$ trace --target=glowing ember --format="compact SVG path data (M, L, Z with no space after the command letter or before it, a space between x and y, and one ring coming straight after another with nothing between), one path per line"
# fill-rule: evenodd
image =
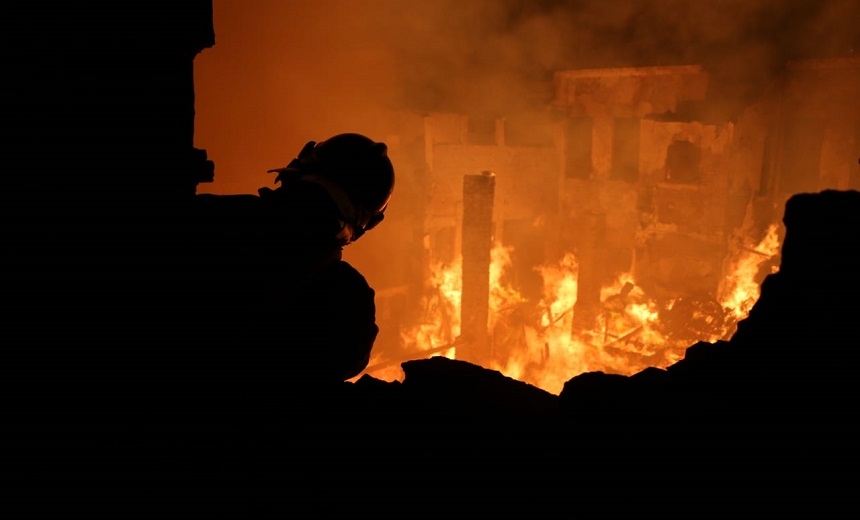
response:
M543 298L536 302L528 300L503 282L504 271L511 266L510 249L496 244L491 253L489 319L488 327L492 338L492 360L490 368L557 394L566 382L579 373L598 371L630 375L650 366L665 367L681 359L686 348L696 341L715 341L729 336L738 321L744 318L759 295L758 279L761 265L774 259L779 252L778 225L772 225L761 242L730 259L728 273L719 291L719 299L695 296L679 298L661 304L647 297L628 272L601 290L602 310L595 329L574 334L572 330L578 283L578 262L570 252L556 265L538 268L545 284ZM422 304L422 317L418 324L400 333L404 352L441 355L454 359L456 352L455 342L460 332L461 265L459 261L449 265L436 265ZM373 371L374 378L403 379L399 367Z

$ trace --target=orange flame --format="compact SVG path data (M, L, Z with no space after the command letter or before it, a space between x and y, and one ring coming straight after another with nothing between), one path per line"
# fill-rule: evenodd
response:
M431 271L432 277L429 283L430 289L422 300L422 319L417 325L401 332L401 342L409 350L420 350L437 348L453 343L460 333L460 315L462 291L461 258L450 264L436 263ZM456 349L453 347L437 354L446 357L454 359Z
M736 320L744 319L753 305L760 295L760 288L756 280L761 264L775 257L779 252L780 247L777 224L771 224L768 229L763 239L752 249L742 249L740 254L732 260L728 270L731 274L726 278L720 288L720 301L725 308L731 311ZM779 269L773 266L770 271L774 273Z
M497 244L491 251L489 320L493 349L493 360L488 367L556 394L560 392L565 382L583 372L598 371L630 375L650 366L665 367L681 359L686 348L692 344L689 334L700 334L699 341L714 341L726 336L740 319L744 318L760 293L756 278L761 265L779 252L778 226L773 224L761 242L751 249L744 249L727 263L729 273L721 287L719 301L707 305L700 302L675 300L662 307L647 297L629 273L624 273L600 292L603 309L594 330L573 333L573 320L578 288L578 262L572 253L566 254L558 264L543 266L538 269L544 281L544 296L539 302L530 302L502 281L505 270L511 266L511 249ZM434 265L427 295L422 302L422 317L419 323L401 332L402 345L407 352L418 352L453 344L460 333L461 262L458 258L454 263ZM664 321L683 310L689 322L680 322L685 334L674 334ZM403 380L398 366L397 371L374 372L374 378ZM452 358L456 357L456 346L432 354Z

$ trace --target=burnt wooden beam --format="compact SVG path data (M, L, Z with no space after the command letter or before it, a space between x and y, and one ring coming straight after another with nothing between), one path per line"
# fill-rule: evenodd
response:
M478 364L489 361L490 354L489 349L488 321L489 313L489 276L493 230L493 213L495 182L495 176L492 172L486 171L478 175L464 175L463 193L462 262L461 334L464 344L457 352L457 358Z

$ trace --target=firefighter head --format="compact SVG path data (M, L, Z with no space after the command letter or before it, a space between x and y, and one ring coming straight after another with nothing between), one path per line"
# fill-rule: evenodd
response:
M324 189L336 207L342 224L338 239L344 245L354 241L381 222L393 191L394 181L394 168L387 154L387 146L358 133L342 133L320 142L309 141L297 156L287 167L268 170L279 173L275 181L281 183L283 188L288 182L305 182L315 184Z

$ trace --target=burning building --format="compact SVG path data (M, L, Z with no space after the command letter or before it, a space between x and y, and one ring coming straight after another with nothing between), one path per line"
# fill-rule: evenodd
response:
M602 2L477 2L467 6L441 1L406 8L395 2L269 3L216 5L215 15L222 39L222 62L204 53L197 65L212 67L199 83L200 139L219 164L220 186L200 187L226 190L231 169L250 177L282 161L285 143L356 129L387 143L399 177L384 226L345 253L375 285L381 330L369 374L386 379L401 378L399 362L438 354L470 359L460 342L473 280L464 280L467 219L466 179L493 171L490 266L485 277L488 346L481 364L520 378L527 372L557 372L551 385L534 375L527 380L553 390L577 372L600 369L624 373L673 362L692 341L726 338L757 298L760 280L776 268L783 227L779 220L786 197L802 191L853 186L856 138L856 33L844 23L857 9L848 2L739 2L732 5L658 1L607 6ZM284 20L304 20L286 35L280 31ZM232 84L242 99L223 95ZM233 157L218 150L233 146ZM246 184L253 191L263 180Z
M415 253L424 263L420 278L406 283L425 288L419 326L406 322L399 349L383 344L377 361L443 353L459 357L455 350L440 348L457 340L465 273L461 262L468 211L463 184L472 175L491 170L496 180L491 222L494 259L483 284L492 284L486 300L491 348L481 363L553 390L577 371L602 370L626 373L675 362L690 343L728 338L756 300L761 279L776 270L781 237L780 210L793 193L857 187L856 161L860 120L860 59L848 58L791 61L757 99L731 112L722 108L719 88L703 66L674 66L565 70L554 74L554 93L541 110L511 115L430 114L415 119L420 130L410 132L418 154L405 155L427 195L414 221ZM385 288L379 294L384 317L388 305Z

